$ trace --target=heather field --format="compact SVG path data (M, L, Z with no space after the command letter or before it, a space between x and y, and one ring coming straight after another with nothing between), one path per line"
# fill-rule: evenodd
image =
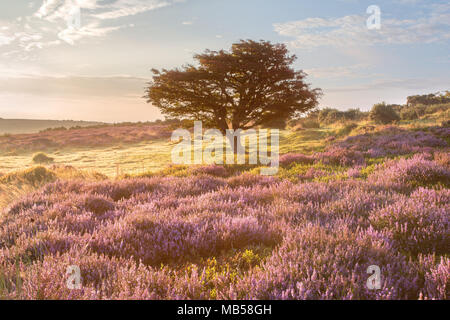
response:
M0 297L7 299L448 299L450 273L449 228L450 206L450 128L443 114L439 117L400 122L395 125L370 125L366 122L282 131L280 145L280 168L276 176L260 176L258 166L169 166L171 145L162 127L146 128L147 141L137 127L116 134L130 136L130 142L110 141L115 128L80 129L72 140L66 140L69 130L46 137L55 144L35 150L32 135L11 136L9 146L17 145L16 150L1 149L17 155L2 154L4 172L0 177L2 215L0 219ZM66 284L66 268L71 265L80 266L83 288L71 291ZM367 286L367 267L377 265L381 270L381 290L370 290ZM52 152L53 163L37 166L31 162L31 151ZM128 161L134 165L116 177L117 151L123 151L122 169ZM102 163L85 168L78 157L83 153ZM89 143L74 147L81 136ZM67 149L56 144L65 141Z

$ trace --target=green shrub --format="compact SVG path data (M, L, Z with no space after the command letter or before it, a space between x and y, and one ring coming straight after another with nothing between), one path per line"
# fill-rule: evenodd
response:
M336 109L327 108L320 110L317 119L322 124L332 124L338 122L343 123L349 121L359 121L365 119L368 113L363 112L358 109L350 109L346 111L340 111Z
M450 103L445 103L447 104L438 104L426 106L426 114L433 114L439 112L444 112L450 109Z
M348 123L343 126L343 127L338 130L337 135L338 136L346 136L350 134L354 129L358 128L358 125L355 123Z
M316 129L320 128L320 125L318 121L310 119L305 119L301 121L300 122L300 126L304 129Z
M385 102L374 105L371 111L370 112L370 120L371 120L377 123L385 124L389 124L400 120L399 116L391 105L387 105Z
M410 108L405 108L400 111L400 116L402 120L415 120L419 118L419 116L414 107L408 107Z
M44 153L42 152L38 152L40 153L35 154L32 159L33 162L39 164L50 163L54 161L54 158L48 156Z

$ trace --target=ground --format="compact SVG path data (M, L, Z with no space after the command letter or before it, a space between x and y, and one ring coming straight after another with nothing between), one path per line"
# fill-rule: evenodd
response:
M347 123L329 125L318 129L282 130L280 142L280 169L275 177L259 176L259 166L170 166L170 130L140 126L113 127L44 133L48 147L36 150L34 140L42 141L42 134L3 137L16 149L4 149L0 158L0 202L3 213L0 220L0 296L9 299L89 299L363 299L447 299L450 265L448 248L450 184L449 127L440 125L445 120L441 114L430 117L383 126L364 121L351 126ZM66 268L71 265L80 266L83 289L71 290L66 287ZM368 268L375 265L381 268L381 288L372 291L366 286ZM38 152L43 152L54 160L50 163L33 164L32 156ZM113 135L121 131L121 140Z

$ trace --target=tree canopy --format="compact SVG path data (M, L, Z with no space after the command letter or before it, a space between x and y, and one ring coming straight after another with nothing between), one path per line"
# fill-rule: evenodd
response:
M286 121L316 107L321 93L320 89L312 89L305 81L306 74L302 71L295 71L292 66L296 59L296 55L290 55L284 44L275 44L265 41L242 40L233 44L230 51L213 51L207 50L203 53L194 55L197 64L191 64L171 70L160 70L152 69L153 79L147 86L145 96L147 101L160 109L163 114L173 118L180 118L203 121L204 125L212 128L216 128L224 132L228 129L247 129L261 125L267 125L279 121Z

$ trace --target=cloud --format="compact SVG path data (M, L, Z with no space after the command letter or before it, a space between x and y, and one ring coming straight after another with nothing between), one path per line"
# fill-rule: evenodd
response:
M37 70L24 70L25 73L18 75L15 73L11 72L11 77L0 77L0 92L20 94L24 92L34 95L48 95L52 96L57 95L68 97L90 96L93 97L113 97L126 96L139 98L142 94L141 89L148 80L143 78L126 75L94 76L70 75L48 75ZM8 69L3 70L8 72Z
M42 4L33 16L36 18L57 24L59 28L56 33L57 38L66 43L73 45L80 40L84 38L105 36L111 32L123 28L123 25L101 26L102 20L113 20L128 16L130 16L168 6L182 0L173 0L169 1L161 0L116 0L106 3L102 0L44 0ZM27 48L36 48L43 47L41 42L33 45L28 45ZM79 22L79 26L74 26L72 22Z
M374 90L372 91L382 92L385 90L397 90L401 89L416 90L422 90L425 88L448 88L449 79L442 79L436 78L432 79L424 78L414 78L398 79L392 78L394 79L378 79L371 82L371 83L354 86L346 86L331 88L327 89L328 92L345 92L368 91Z
M341 47L350 46L368 46L382 44L404 44L427 43L442 42L450 39L450 5L433 5L429 13L422 18L412 19L384 19L382 14L381 26L381 30L369 30L366 25L368 16L356 15L352 15L335 18L311 18L283 23L276 23L273 25L276 32L283 36L294 38L294 40L289 43L293 46L299 48L311 48L325 46Z
M93 14L93 17L103 20L108 19L116 19L121 17L130 16L164 7L171 5L171 3L167 1L153 0L142 1L134 0L119 0L111 4L101 7L103 12L99 13Z
M95 9L99 7L98 3L97 5L98 0L45 0L41 6L35 14L36 17L50 21L55 21L59 19L66 20L70 19L71 16L80 9Z
M7 36L3 34L0 33L0 46L7 45L11 43L15 38L13 37Z
M99 27L99 23L92 23L82 27L78 29L74 28L69 28L65 29L58 33L58 38L69 44L74 45L76 41L77 41L85 37L100 37L105 35L111 32L122 28L121 26L111 27Z
M365 74L361 73L368 70L370 66L363 64L356 64L358 65L346 66L342 66L322 68L314 68L303 70L310 76L316 78L322 78L326 79L335 78L353 78L357 77L359 78L363 75L372 77L375 74L366 72Z

